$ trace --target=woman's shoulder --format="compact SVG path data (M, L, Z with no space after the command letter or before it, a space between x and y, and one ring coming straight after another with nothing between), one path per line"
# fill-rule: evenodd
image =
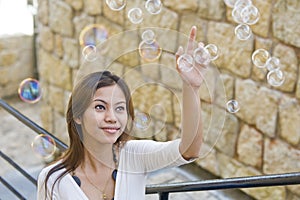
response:
M44 177L46 177L50 171L56 167L63 162L61 161L63 160L59 160L46 166L42 169L39 175L39 178ZM62 168L58 170L53 173L53 175L57 174L66 169Z

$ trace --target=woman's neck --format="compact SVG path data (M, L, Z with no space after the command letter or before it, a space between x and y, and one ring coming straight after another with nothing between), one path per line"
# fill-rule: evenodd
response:
M112 145L110 144L104 144L106 145L101 145L101 147L97 148L86 148L85 146L85 156L84 161L84 167L88 167L85 165L89 165L92 169L92 170L96 172L100 169L107 168L115 168L115 166L113 158Z

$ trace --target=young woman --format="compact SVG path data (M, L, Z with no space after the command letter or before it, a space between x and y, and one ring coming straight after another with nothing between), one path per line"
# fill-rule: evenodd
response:
M198 90L203 80L203 74L206 66L197 65L189 72L181 71L177 65L177 69L183 80L182 119L182 128L181 139L165 142L159 142L148 140L130 140L131 125L134 118L134 111L128 86L121 78L107 71L92 73L83 78L76 86L73 91L68 105L67 116L68 131L70 140L69 148L59 161L43 169L38 177L38 199L77 200L94 200L98 199L115 200L141 200L145 198L145 188L147 172L167 167L177 166L191 162L198 157L202 142L201 108ZM176 55L176 61L182 53L193 54L196 28L192 27L186 51L180 46Z

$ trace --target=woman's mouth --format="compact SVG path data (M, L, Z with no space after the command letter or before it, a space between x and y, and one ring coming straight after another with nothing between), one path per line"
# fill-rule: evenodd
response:
M110 134L113 134L119 131L120 128L114 127L102 127L104 128L100 128L105 132L106 132Z

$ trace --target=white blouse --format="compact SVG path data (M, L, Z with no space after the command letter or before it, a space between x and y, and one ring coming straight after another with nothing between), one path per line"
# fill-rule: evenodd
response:
M146 176L149 172L168 167L173 167L192 162L193 160L188 161L183 158L179 151L180 138L169 142L158 142L150 140L132 140L127 142L121 150L120 154L118 170L115 187L115 195L114 200L141 200L145 199ZM53 190L53 200L88 200L88 198L74 180L69 173L56 183ZM38 189L37 200L45 200L45 191L44 180L49 171L55 164L53 164L43 169L40 173L38 179ZM51 199L50 195L53 183L56 179L65 169L61 169L50 176L47 184L48 192L47 199Z

